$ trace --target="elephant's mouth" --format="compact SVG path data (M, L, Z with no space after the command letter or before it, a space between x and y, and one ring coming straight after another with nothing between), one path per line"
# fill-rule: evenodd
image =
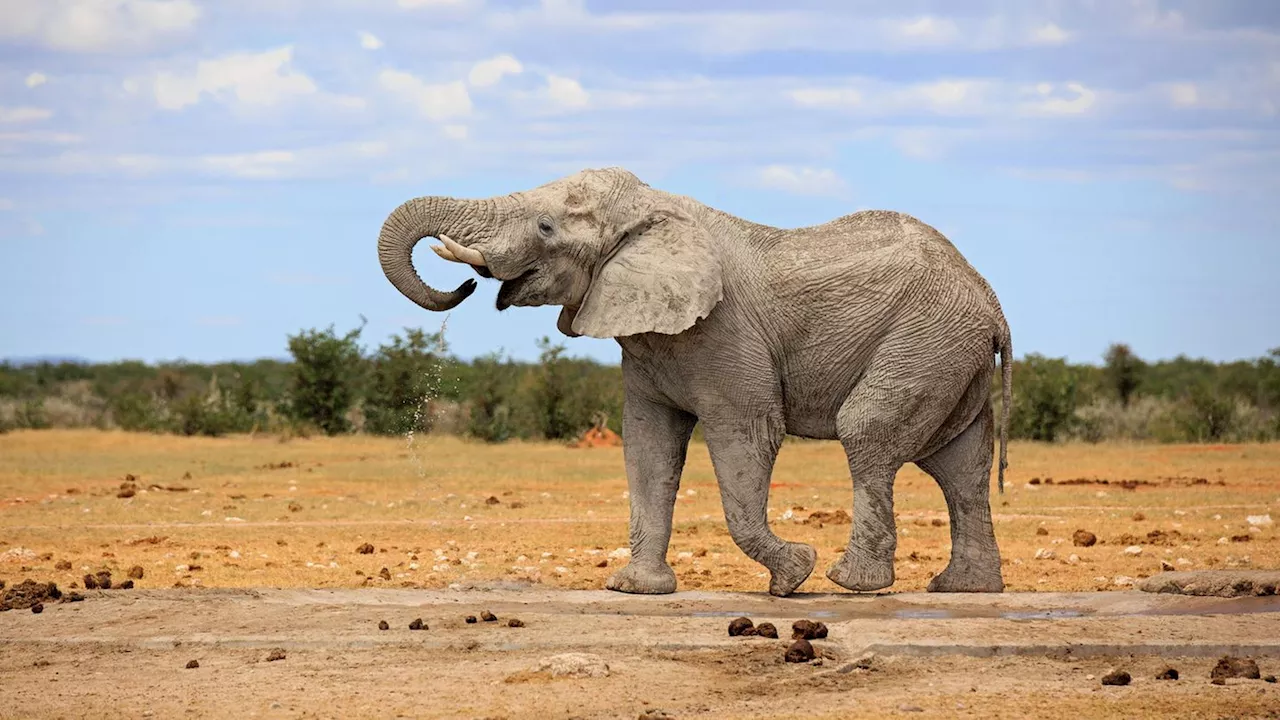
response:
M513 305L518 304L520 294L536 274L536 268L531 268L518 276L502 283L496 301L497 310L502 311Z

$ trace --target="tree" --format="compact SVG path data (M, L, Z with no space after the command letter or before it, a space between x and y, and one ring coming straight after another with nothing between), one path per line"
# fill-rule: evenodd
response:
M365 409L367 427L370 432L381 434L403 434L410 431L430 431L431 419L426 409L427 402L439 395L441 378L441 356L448 351L441 332L428 334L420 329L405 328L405 336L393 335L391 344L380 346L372 359L370 387Z
M295 420L312 423L328 435L335 435L351 430L347 414L353 405L359 388L362 374L362 352L357 342L365 323L363 316L361 326L340 337L335 334L333 324L323 331L307 330L288 337L288 347L294 361L291 371L289 399L287 405L287 414Z
M1036 354L1028 354L1015 371L1018 380L1011 416L1011 434L1016 437L1051 442L1068 429L1078 404L1077 389L1078 381L1072 368L1062 358L1049 358Z
M1131 399L1141 382L1141 374L1145 367L1145 363L1134 354L1127 344L1117 343L1111 345L1105 355L1104 375L1108 386L1115 394L1123 407L1128 407Z

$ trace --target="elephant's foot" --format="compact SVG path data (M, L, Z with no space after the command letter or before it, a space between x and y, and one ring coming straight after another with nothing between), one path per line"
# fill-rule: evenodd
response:
M817 559L817 552L812 546L801 543L787 543L782 560L770 568L771 578L769 591L771 595L782 597L788 596L809 577L816 565Z
M887 560L875 560L861 554L855 557L846 551L839 561L829 568L826 575L830 580L840 586L853 591L873 591L886 588L894 584L895 578L892 556Z
M995 562L983 562L953 558L947 567L928 584L927 591L932 592L1003 592L1004 586L997 554Z
M671 567L664 562L636 564L634 561L610 576L606 582L606 588L615 591L634 594L669 594L675 591L677 584L676 576Z

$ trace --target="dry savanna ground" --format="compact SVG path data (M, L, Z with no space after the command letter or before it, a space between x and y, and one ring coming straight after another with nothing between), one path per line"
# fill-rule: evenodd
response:
M949 530L943 497L932 480L910 465L897 478L898 581L887 595L852 597L823 576L848 539L851 486L841 449L835 443L787 442L775 470L769 517L777 534L818 547L821 565L792 599L768 599L766 573L735 547L726 529L706 447L692 446L677 506L669 558L686 593L650 599L598 591L609 574L626 562L628 504L621 448L576 449L549 443L480 444L453 438L192 438L91 431L43 431L0 434L0 579L11 585L29 578L85 593L86 600L0 614L0 717L297 717L818 718L932 715L975 717L1280 717L1280 686L1255 679L1208 682L1218 653L1253 653L1264 675L1280 670L1276 598L1190 598L1134 592L1133 581L1172 569L1280 568L1280 446L1012 445L1006 493L992 498L1008 593L978 597L918 594L948 560ZM832 637L813 641L821 657L810 664L783 663L792 621L826 616ZM603 677L548 677L542 661L566 650L592 653L613 669ZM782 638L729 638L726 622L742 612L777 625ZM132 576L134 590L85 591L84 576L107 570L116 585ZM524 627L463 620L484 610L525 620ZM1100 678L1120 667L1133 675L1131 686L1104 686ZM1155 678L1171 663L1183 674L1176 682ZM850 661L868 648L881 648L866 666ZM1077 547L1076 531L1092 533L1097 542ZM1052 591L1109 591L1065 596ZM1053 615L1074 606L1084 615Z
M108 569L120 580L135 565L145 570L139 587L444 587L469 581L517 580L564 588L595 589L626 559L628 504L621 448L572 449L549 443L482 444L444 436L408 440L359 437L279 440L273 437L206 439L91 431L40 431L0 435L0 578L12 583L29 576L74 588L85 573ZM1280 519L1280 445L1045 445L1013 443L1004 496L993 493L994 522L1009 591L1119 590L1171 563L1177 570L1240 567L1280 568L1280 532L1258 515ZM822 574L841 552L850 531L851 483L837 443L788 442L778 458L770 501L770 522L781 538L812 543L820 552L819 567L798 592L843 592ZM728 535L706 446L693 445L681 487L669 557L682 589L764 591L768 583L764 569L739 552ZM943 498L931 478L909 465L896 478L895 503L899 536L894 591L919 591L948 561L949 531ZM1077 529L1096 534L1097 544L1080 548L1072 542Z

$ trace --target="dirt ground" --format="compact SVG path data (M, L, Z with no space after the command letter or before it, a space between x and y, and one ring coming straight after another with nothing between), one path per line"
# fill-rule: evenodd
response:
M1280 671L1270 643L1280 644L1280 607L1246 614L1217 610L1136 620L1132 617L979 618L933 616L944 596L917 594L946 563L950 543L944 502L934 482L911 465L898 475L895 499L899 531L897 583L880 598L848 594L822 576L848 540L851 485L842 452L835 443L787 442L775 471L769 518L778 535L817 546L820 566L795 596L767 609L783 636L811 598L838 605L893 598L924 603L921 615L833 618L823 667L781 663L785 640L729 639L726 615L668 617L656 611L686 595L639 599L626 613L607 610L617 594L598 592L609 573L626 562L628 504L621 449L518 443L490 446L448 438L193 439L94 431L42 431L0 435L0 579L12 585L28 578L87 594L86 601L0 614L0 697L0 717L81 717L88 702L95 716L176 716L385 717L634 717L658 707L680 717L834 717L926 714L1004 716L1279 717L1277 686L1251 680L1208 685L1214 652L1233 643L1255 650L1264 673ZM996 534L1004 557L1005 602L1084 590L1092 597L1160 597L1136 592L1132 584L1166 569L1280 568L1280 444L1217 446L1012 444L1006 494L993 496ZM766 599L767 574L735 548L726 531L706 447L693 445L680 495L670 556L682 593ZM1075 632L1183 638L1192 649L1141 644L1135 653L1064 658L1037 646L1022 654L981 658L949 651L922 660L909 648L938 636L993 637L1004 629L972 623L1014 623L1008 643L1048 634L1071 646ZM527 628L461 623L468 586L521 588L498 613L518 609ZM600 649L617 671L606 678L550 679L529 671L543 656ZM882 647L878 669L833 673L831 665L868 646L850 636L891 625L907 644ZM339 602L271 602L212 588L364 590ZM520 605L523 593L594 590L582 613L548 612L546 602ZM83 576L106 570L116 586L134 573L135 590L86 591ZM1126 687L1101 686L1099 678L1122 660L1135 679ZM1178 682L1154 681L1157 665L1177 661L1188 669ZM289 649L287 662L262 661L275 645ZM419 614L432 629L420 635L406 627ZM1072 541L1078 529L1097 537L1088 547ZM454 600L415 600L425 590ZM713 614L738 610L710 600Z

